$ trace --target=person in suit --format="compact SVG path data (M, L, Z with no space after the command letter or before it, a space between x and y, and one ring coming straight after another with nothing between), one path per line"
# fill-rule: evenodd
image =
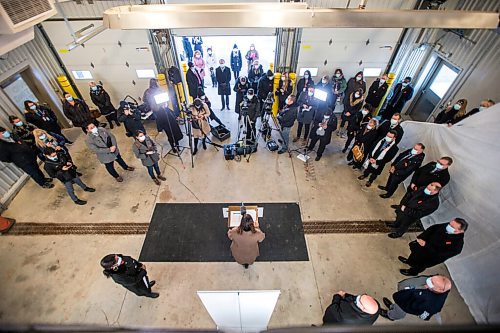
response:
M375 110L379 107L381 102L383 98L386 94L388 89L388 85L386 82L388 77L387 74L383 74L380 78L376 79L369 88L367 96L365 102L371 105Z
M378 188L387 192L379 195L382 198L390 198L397 189L398 186L416 170L420 167L425 157L425 152L424 154L425 147L423 143L418 143L411 149L409 149L399 154L398 156L393 162L389 171L389 176L385 186L379 185Z
M401 114L397 113L393 115L389 121L385 120L382 120L377 129L379 139L381 139L385 136L388 131L393 130L397 132L396 144L399 144L404 134L404 131L401 125L400 126L401 120Z
M406 232L411 225L423 217L431 214L438 209L440 203L439 200L439 192L442 188L441 184L437 182L433 182L424 187L419 188L415 191L409 192L403 197L396 211L396 220L392 223L386 223L387 226L396 229L387 235L391 238L399 238Z
M370 176L368 180L365 185L366 187L370 187L375 179L380 175L386 163L390 162L396 155L399 149L395 141L397 134L396 132L391 130L387 134L385 138L380 140L369 153L365 162L365 170L363 174L358 177L359 180L362 180Z
M410 83L411 81L411 77L406 77L403 81L395 85L391 98L389 100L385 109L381 115L382 119L390 119L394 113L401 113L403 108L407 101L408 101L412 98L414 90Z
M400 269L401 274L409 276L413 275L417 275L422 272L427 268L440 264L453 257L461 253L464 243L464 234L468 227L468 223L463 218L455 218L448 223L434 224L417 236L417 239L409 243L411 253L408 258L402 256L398 256L399 261L409 266L409 269Z
M103 274L108 278L112 278L114 282L121 285L138 296L143 296L153 298L157 298L160 293L152 292L151 288L156 284L155 280L149 281L145 265L131 257L120 254L109 254L102 258L100 263L103 269L104 267Z
M88 133L86 139L86 143L89 149L96 154L97 158L101 164L104 164L106 169L110 175L114 177L117 182L123 182L123 178L118 174L114 167L114 161L116 160L123 169L129 171L134 171L135 168L128 166L122 158L120 154L115 136L107 129L100 127L96 127L93 123L89 123L86 127Z
M132 146L132 149L136 157L141 160L142 164L146 167L151 178L157 186L161 184L160 180L162 181L166 181L166 177L162 176L161 171L158 164L160 157L157 149L157 145L152 138L151 138L142 131L138 129L135 134L135 140ZM156 172L156 177L154 173L154 172Z
M377 127L378 121L372 118L364 125L360 128L356 134L354 143L347 156L348 165L352 165L352 169L360 169L365 161L367 156L371 150L377 142L378 135L377 132ZM355 161L354 157L353 150L355 146L362 150L364 154L361 159Z
M332 302L327 308L323 317L323 325L373 325L379 316L380 305L374 298L366 294L354 295L339 290L333 297Z
M310 134L310 142L307 150L313 150L315 145L319 140L319 146L316 155L315 161L319 161L327 145L331 144L331 138L333 131L335 131L337 127L337 119L330 108L326 110L322 109L318 109L316 113L312 128Z
M434 315L440 312L443 307L452 285L450 279L444 276L438 275L432 276L420 276L403 280L398 283L398 291L392 295L394 303L385 297L382 299L388 310L382 308L379 315L391 321L403 319L407 313L418 316L421 319L427 321Z
M437 161L430 162L416 170L412 177L410 184L408 188L408 192L415 191L419 188L433 182L439 182L443 188L445 186L450 182L450 175L448 169L453 162L453 158L444 156Z
M241 220L240 226L229 230L227 234L228 238L232 241L231 246L231 252L236 261L247 269L248 269L249 265L253 264L259 255L259 245L265 238L265 234L260 229L257 221L254 222L250 214L245 214Z
M229 100L229 96L231 93L230 80L231 82L231 72L230 68L225 66L225 60L220 58L219 62L220 66L216 70L216 77L218 85L218 93L221 97L221 111L225 110L226 106L229 111L230 109Z
M203 83L203 79L202 77L198 71L197 67L195 66L193 62L189 62L188 65L188 70L186 73L186 80L188 88L189 96L190 96L194 99L197 98L198 87L203 87L202 81Z

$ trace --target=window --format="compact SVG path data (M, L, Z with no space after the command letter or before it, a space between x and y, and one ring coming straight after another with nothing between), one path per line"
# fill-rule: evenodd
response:
M455 79L459 74L446 65L442 65L438 72L434 78L432 83L430 86L431 91L441 98L444 96Z
M136 70L137 76L139 78L154 78L156 77L155 73L153 69L139 69L141 70Z
M363 73L364 77L377 77L381 74L382 70L382 68L364 68Z
M77 80L89 80L93 79L92 75L90 71L82 70L81 71L77 70L78 71L72 71L73 77Z
M17 75L13 77L11 81L1 87L3 91L16 106L18 107L19 111L24 112L25 109L24 104L24 100L30 100L35 102L39 102L37 98L29 87L26 82L21 76L22 75L17 74Z
M310 71L312 77L313 76L317 76L318 70L318 68L300 68L299 72L299 76L303 76L305 71L308 70Z

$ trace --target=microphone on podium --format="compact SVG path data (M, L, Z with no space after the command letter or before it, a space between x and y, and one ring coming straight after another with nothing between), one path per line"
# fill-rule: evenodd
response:
M242 201L240 208L240 213L242 217L246 214L246 208L243 202Z

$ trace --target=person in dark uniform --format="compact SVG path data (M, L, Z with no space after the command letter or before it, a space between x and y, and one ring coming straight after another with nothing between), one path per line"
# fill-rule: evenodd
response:
M412 192L407 192L401 201L399 206L396 211L396 219L394 223L386 223L387 226L397 229L387 235L391 238L399 238L406 232L411 225L423 217L431 214L438 209L440 203L439 200L439 192L442 188L441 184L437 182L433 182Z
M117 119L117 112L111 101L109 94L107 93L101 85L97 85L94 81L89 82L90 92L90 96L93 103L98 107L101 114L104 115L110 126L110 129L113 129L113 120L117 126L121 126L119 121Z
M401 274L409 276L413 275L417 275L422 272L427 268L437 265L444 262L448 259L461 253L464 243L464 232L468 229L468 224L463 218L456 218L447 223L436 224L431 226L418 236L416 240L409 243L411 253L408 258L397 256L401 262L410 266L410 269L400 269Z
M387 93L388 85L386 82L388 77L387 74L383 74L380 78L375 80L370 87L367 92L368 92L365 102L371 105L375 110L379 107L382 100L386 93Z
M433 276L421 276L407 279L399 282L397 292L393 294L394 304L386 297L382 298L384 303L388 308L388 310L382 308L379 315L392 321L402 319L409 313L417 316L421 319L427 321L434 315L440 312L443 307L452 285L450 280L446 276L435 275Z
M326 110L320 108L316 113L312 128L310 134L310 142L308 148L308 150L312 151L319 140L319 146L316 155L315 161L319 161L327 145L331 143L331 138L333 131L335 131L337 127L337 119L330 108Z
M332 303L327 308L323 317L323 325L332 325L336 324L341 325L373 325L379 315L380 306L378 302L372 297L366 294L356 295L349 294L343 291L339 291L333 296Z
M389 100L385 109L381 115L382 119L390 119L394 113L401 113L406 102L412 98L414 90L410 83L411 81L411 77L406 77L403 81L395 85L391 98Z
M421 187L434 182L439 182L443 188L445 186L450 182L450 175L448 169L453 162L452 158L448 157L442 157L436 162L430 162L416 170L411 180L410 186L408 187L408 191L414 191Z
M156 281L150 281L147 275L146 266L129 256L125 256L121 254L109 254L102 258L100 265L104 268L103 273L107 278L112 278L114 282L121 285L138 296L144 296L152 298L157 298L160 293L152 292L151 288L155 285Z
M397 136L396 132L391 130L387 134L385 138L380 140L368 154L367 159L364 164L365 170L363 174L358 177L359 180L362 180L370 176L369 180L365 183L366 187L370 187L375 179L380 175L382 171L386 164L392 160L396 155L399 149L397 145L395 140Z
M389 121L384 121L382 120L377 129L379 140L385 137L386 133L391 130L393 130L397 132L396 144L399 144L404 134L404 131L400 124L401 120L401 114L397 113L393 115Z
M379 185L378 188L387 192L379 196L382 198L390 198L397 189L398 186L416 170L420 167L425 157L424 151L425 147L423 143L417 143L414 147L401 153L393 162L389 171L389 176L385 186Z
M72 144L72 142L63 134L57 118L54 112L47 106L36 103L30 100L24 100L25 112L25 118L27 122L32 124L38 128L42 129L50 133L54 133L63 137L67 144Z

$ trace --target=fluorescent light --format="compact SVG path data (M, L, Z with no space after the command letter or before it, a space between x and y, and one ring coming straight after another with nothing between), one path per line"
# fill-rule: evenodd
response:
M135 71L137 72L136 73L138 78L154 78L156 77L155 73L153 69L139 69Z
M158 104L167 103L169 100L169 96L167 92L166 92L155 95L154 97L156 104Z
M300 68L299 72L299 76L303 76L305 71L308 70L311 72L311 76L317 76L318 70L318 68Z
M382 72L382 68L364 68L363 73L364 77L376 77L380 76L381 72Z
M317 89L315 89L314 93L314 97L322 101L326 101L328 96L327 92Z
M93 79L91 72L86 70L75 70L77 71L72 71L73 77L77 80L89 80Z

